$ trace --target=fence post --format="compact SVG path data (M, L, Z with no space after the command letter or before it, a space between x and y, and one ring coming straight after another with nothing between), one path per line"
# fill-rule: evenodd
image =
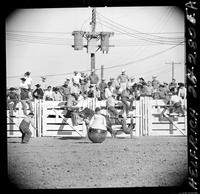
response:
M35 99L34 101L34 124L37 129L37 104ZM33 136L36 137L37 137L37 134L38 128L37 131L35 129L34 132Z
M152 97L148 97L148 136L151 135L152 127Z
M136 123L135 128L136 132L135 135L138 136L139 136L140 125L139 127L140 120L139 107L139 101L137 101L139 100L135 101L136 113L136 121L135 119Z
M141 116L139 122L139 136L142 136L143 120L143 116L142 107L142 99L140 96L139 105L139 113Z
M41 108L41 100L38 100L37 103L37 112L38 124L37 129L38 127L38 137L41 137L41 131L42 121Z

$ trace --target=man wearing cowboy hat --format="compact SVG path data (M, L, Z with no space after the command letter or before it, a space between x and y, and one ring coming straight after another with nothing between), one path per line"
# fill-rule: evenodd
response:
M111 77L110 80L113 90L116 90L116 87L120 86L119 85L119 84L116 79L115 81L115 78Z
M41 80L42 78L40 86L44 92L47 88L46 79L47 79L46 76L41 76Z
M31 137L32 133L29 128L30 126L31 125L36 131L37 129L34 124L34 120L33 119L34 115L33 113L29 113L21 122L19 126L19 129L22 134L21 144L22 143L28 143Z
M120 86L120 91L122 91L126 89L128 82L129 78L128 77L125 73L125 68L124 70L123 68L121 73L117 78L117 80Z
M16 108L17 104L19 101L19 94L17 93L15 88L14 87L10 87L12 88L9 88L9 92L7 94L7 105L8 109L13 110L16 112ZM9 106L12 101L14 103L13 106L9 107L11 106Z
M54 87L53 90L52 94L53 98L53 101L62 101L63 98L59 91L59 88L58 87Z
M176 79L172 79L172 81L169 85L169 89L170 91L173 87L177 93L177 91L178 85L176 81Z
M106 81L105 83L105 79L104 77L100 83L99 83L100 97L101 100L105 100L105 89L107 86Z
M30 76L31 72L26 72L24 75L25 80L26 78L25 82L27 85L29 90L31 90L32 86L32 78Z
M90 84L89 89L87 93L88 97L90 98L94 98L94 88L93 90L94 86L92 84L91 86Z
M153 93L152 95L154 99L157 98L158 95L159 97L158 90L160 84L158 80L156 79L157 77L158 76L154 75L153 74L152 79Z
M71 78L67 77L65 82L64 83L60 88L59 91L63 98L63 101L67 101L69 97L71 94L71 86L69 85L70 83L70 79Z
M97 88L98 87L99 79L98 75L95 73L95 69L92 69L91 73L88 78L90 85L91 87L91 85L95 87L91 88L93 90L94 96L95 98L97 95L96 87Z
M82 72L81 74L80 85L81 94L83 95L85 92L87 93L89 85L88 87L88 83L89 81L87 74Z
M46 91L44 93L44 100L47 101L53 101L53 97L52 86L48 86Z
M40 84L36 84L36 86L35 84L36 88L33 92L33 97L38 100L43 99L44 93L42 89Z
M158 77L155 75L153 75L152 78L152 85L155 91L156 90L157 90L159 86L160 83L159 82L156 78Z
M29 89L27 85L26 83L25 85L25 80L26 80L25 78L21 78L22 83L21 81L20 86L20 100L21 102L24 115L27 115L27 105L25 104L28 104L30 111L33 112L33 108L29 93Z
M99 80L99 78L97 74L95 74L95 70L93 68L90 76L89 74L89 78L88 76L90 83L90 85L94 85L94 86L98 84Z
M27 90L28 90L28 86L26 82L25 83L26 79L26 78L23 77L19 79L21 80L20 85L20 86L18 87L23 88Z
M72 78L72 82L79 86L80 86L80 82L81 78L80 73L79 75L78 71L74 71L74 76Z

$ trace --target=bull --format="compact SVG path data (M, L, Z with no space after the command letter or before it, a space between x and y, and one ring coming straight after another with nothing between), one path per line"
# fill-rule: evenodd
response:
M111 117L108 115L101 114L105 117L107 124L107 129L109 133L110 133L113 138L116 138L116 135L119 133L124 132L126 134L130 134L132 139L133 136L133 130L135 127L135 123L132 122L127 126L126 120L124 118L120 117L116 118L117 117ZM71 115L73 126L78 125L78 120L82 119L83 120L85 121L87 127L89 123L89 122L93 116L94 115L94 111L88 108L83 109L85 110L73 112L72 111ZM120 130L113 130L112 126L114 125L121 125L121 126Z

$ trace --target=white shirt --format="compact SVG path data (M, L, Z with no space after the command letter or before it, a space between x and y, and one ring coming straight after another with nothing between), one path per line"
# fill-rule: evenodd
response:
M47 90L44 92L44 99L45 101L46 97L53 99L53 93L51 89L51 91Z
M182 88L180 88L178 94L178 96L183 97L185 100L186 96L186 88L184 87Z
M26 78L25 83L31 87L32 85L32 78L30 77L26 77L25 75L25 80Z
M91 119L90 124L89 122L89 127L96 129L107 130L106 120L104 116L100 114L95 114Z
M61 96L60 92L55 93L57 92L52 92L53 100L56 101L62 101L63 99L62 94Z
M181 100L180 96L174 95L172 95L170 100L172 103L173 104L180 102Z
M21 81L20 83L20 88L23 88L28 89L28 86L26 82L22 83Z
M113 106L114 108L115 104L115 100L112 96L108 98L107 101L107 106Z
M112 96L112 91L108 88L106 88L105 91L105 95L106 99L107 99Z
M73 78L72 78L74 83L79 84L80 84L79 79L80 81L81 77L78 73L77 75L74 75Z

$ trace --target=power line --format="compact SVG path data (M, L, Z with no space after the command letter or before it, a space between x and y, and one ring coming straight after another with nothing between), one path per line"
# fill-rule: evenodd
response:
M164 26L166 25L168 21L169 15L171 15L172 9L172 7L167 7L167 11L165 12L163 11L159 21L158 20L158 24L156 21L152 27L152 30L150 31L155 31L156 28L156 31L162 31L163 27ZM138 57L143 53L144 53L147 47L142 46L144 47L140 49L140 52L138 52L137 57ZM150 44L146 46L148 46L151 44L149 43Z
M171 44L178 44L176 43L180 42L180 40L174 41L165 41L155 40L144 38L139 37L139 38L140 39L144 41L147 41L153 43L171 45L169 44L173 45ZM122 32L121 33L126 35L130 37L137 38L138 38L138 36L137 36L134 34L132 34L126 31L120 29L116 29L115 25L114 27L109 26L111 25L101 24L104 26L108 27L108 28L118 32Z
M38 31L24 30L6 30L6 33L10 33L8 32L14 33L12 32L16 33L14 32L21 33L26 33L41 34L63 34L63 35L67 34L71 34L71 32L60 32L56 31L58 32L54 31Z
M156 53L152 55L147 56L143 58L129 62L125 64L116 65L104 68L105 69L109 69L116 68L129 65L134 63L138 63L140 62L156 56L166 52L180 45L181 44L177 44L177 45L171 47ZM73 74L73 72L69 73L55 74L46 75L47 77L54 76L61 76ZM7 76L7 78L17 78L22 76ZM83 72L88 72L91 70L83 70L85 71L80 71ZM31 76L34 77L41 77L41 75L39 76ZM96 70L101 70L101 68L97 68Z
M130 57L131 55L131 59L133 56L136 56L136 58L140 58L139 57L142 52L143 54L144 52L146 49L146 47L144 46L156 45L158 44L147 42L149 43L145 42L145 45L141 45L143 46L141 47L135 51L130 53L132 54L127 57L126 58L126 59ZM163 25L162 21L163 21L164 18L165 20L164 16L165 18L168 14L168 12L172 9L169 7L167 7L167 15L166 12L162 11L162 13L161 11L162 15L158 17L160 18L158 22L157 24L157 22L153 24L155 25L152 26L152 30L150 29L148 30L152 32L153 31L154 31L153 29L155 26L158 31L158 28L157 26L159 26L159 28ZM119 61L119 59L116 60ZM156 32L158 33L160 32ZM121 60L121 57L120 58Z
M7 33L6 38L10 41L16 41L32 43L42 44L59 45L69 45L71 46L73 42L72 43L72 39L65 38L49 37L36 36L24 35L11 33ZM133 41L129 39L130 40L114 40L116 41L115 43L113 39L113 43L116 45L114 46L139 46L146 45L146 42L145 42L141 40L136 39ZM150 43L155 45L157 43L152 42ZM112 40L111 41L112 43Z
M35 31L19 30L6 30L6 33L16 33L31 34L63 34L63 35L67 34L71 34L71 32L60 32L56 31L58 32L54 31L37 31L33 30ZM178 32L174 31L176 32L150 32L146 33L148 32L144 32L142 33L149 34L169 34L167 35L172 34L184 34L184 32ZM140 32L136 32L133 34L141 34ZM100 16L99 18L98 16L100 22L101 19ZM179 37L174 37L177 38L181 38ZM122 33L118 33L116 34L120 34ZM91 18L86 19L88 20Z
M178 40L173 39L175 40L163 40L148 38L137 35L126 31L127 30L122 29L115 25L114 25L111 23L104 20L103 20L105 23L103 25L108 27L109 28L113 29L126 35L131 37L138 38L142 40L149 41L149 42L162 43L172 43L176 41L176 42L181 40L176 39ZM182 37L181 39L183 39ZM106 23L108 24L105 24Z
M152 37L150 39L156 38L159 39L176 39L178 38L169 37L165 37L154 35L147 33L142 32L128 27L122 25L104 16L98 12L97 13L106 19L112 22L109 24L113 23L117 25L114 26L119 26L133 32L135 32L148 36ZM108 22L104 20L104 22L110 23ZM141 35L140 37L142 37Z
M105 68L104 69L116 68L119 67L126 66L131 64L140 62L156 56L166 52L180 45L181 44L177 44L177 45L171 47L156 53L152 55L150 55L146 57L136 60L129 62L125 64L120 65L116 65Z

